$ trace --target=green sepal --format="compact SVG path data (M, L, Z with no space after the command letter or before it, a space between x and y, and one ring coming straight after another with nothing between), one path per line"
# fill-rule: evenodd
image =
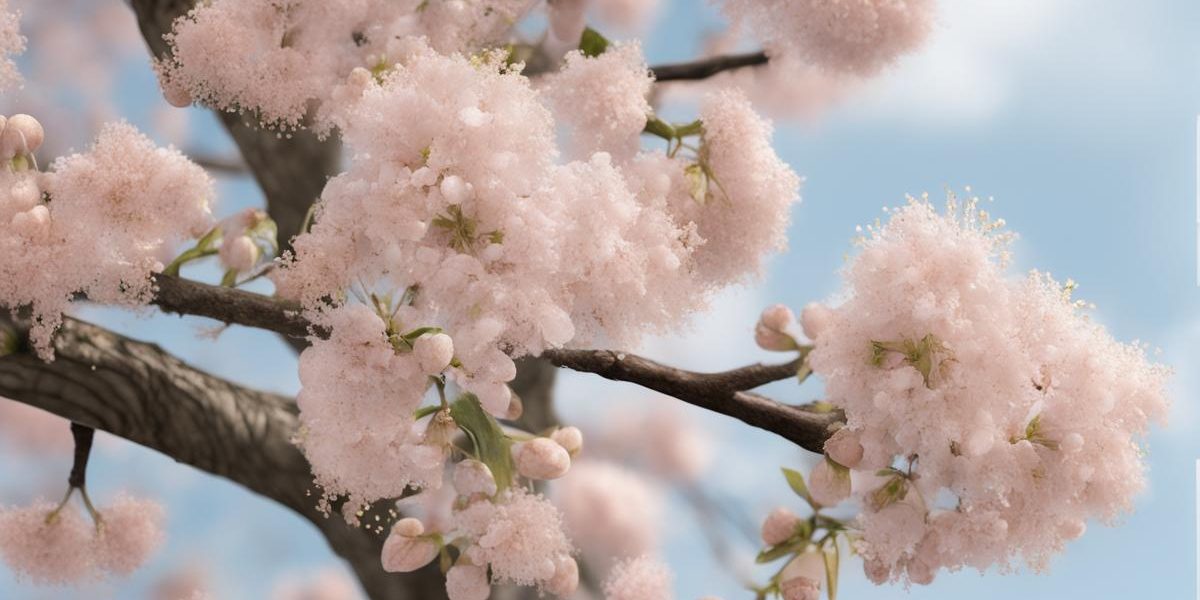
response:
M579 45L580 52L586 57L593 58L603 54L608 48L610 43L605 37L595 30L590 27L586 27L582 33Z
M475 394L465 393L451 404L450 413L455 422L466 434L474 446L475 458L488 466L496 482L498 492L509 488L512 484L515 470L511 455L511 440L503 431L495 419L483 409Z

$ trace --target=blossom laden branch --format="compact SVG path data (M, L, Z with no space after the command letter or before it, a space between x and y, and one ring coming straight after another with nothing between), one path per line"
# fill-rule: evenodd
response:
M748 391L769 383L795 377L803 364L801 358L775 365L756 364L718 373L699 373L667 366L636 355L608 350L550 349L541 356L556 366L596 374L611 380L630 382L715 412L736 418L748 424L777 434L811 451L820 452L833 424L840 420L840 413L822 412L785 404ZM303 338L312 332L324 336L299 311L299 307L289 302L241 290L215 286L160 274L155 279L159 290L154 303L167 312L208 317L228 323L269 330L293 338Z

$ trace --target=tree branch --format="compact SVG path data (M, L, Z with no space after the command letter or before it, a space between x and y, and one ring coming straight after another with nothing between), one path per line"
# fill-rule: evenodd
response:
M639 356L611 350L550 349L542 354L542 358L557 366L596 374L612 380L631 382L706 409L739 419L748 424L777 434L811 451L821 453L831 425L842 418L839 412L822 413L778 402L748 391L768 383L796 376L802 359L778 365L752 365L718 373L698 373L667 366ZM241 290L213 286L160 274L155 277L160 291L155 303L169 312L204 316L230 323L265 329L293 337L306 335L311 327L294 304Z
M741 68L766 64L769 58L763 51L752 53L716 56L683 63L660 65L649 67L657 82L675 81L690 81L706 79L722 72Z
M55 338L56 361L45 363L24 346L19 352L0 358L0 395L37 407L85 426L105 430L214 475L224 477L288 507L313 523L325 536L333 550L349 562L371 598L444 598L444 587L436 566L411 577L383 572L379 558L384 535L349 526L338 516L327 517L316 509L316 499L307 493L314 487L310 468L302 453L290 441L298 426L297 408L291 398L244 388L193 368L154 345L133 340L68 317ZM0 319L0 326L11 327L24 341L28 323ZM390 508L381 502L375 512Z

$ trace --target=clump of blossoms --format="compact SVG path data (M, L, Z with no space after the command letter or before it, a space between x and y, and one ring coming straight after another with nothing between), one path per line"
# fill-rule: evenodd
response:
M870 228L860 251L848 264L840 304L806 306L799 320L814 346L807 362L825 381L826 401L844 411L847 424L826 442L826 456L810 477L811 496L820 504L834 504L853 494L864 507L854 526L862 532L856 547L873 582L904 579L929 584L938 569L1013 567L1020 561L1039 571L1071 540L1082 534L1089 518L1110 524L1130 508L1145 479L1139 440L1150 421L1165 419L1167 368L1147 361L1143 345L1118 343L1070 297L1074 284L1063 285L1038 271L1018 280L1005 274L1008 236L973 200L961 205L953 197L945 213L939 213L924 199L891 211L890 221Z
M355 355L367 347L399 355L414 351L421 332L443 332L449 360L426 372L362 374L373 393L349 392L338 370L319 366L338 359L302 359L302 413L369 401L397 412L367 428L338 425L332 417L301 416L308 426L304 446L322 482L367 501L402 491L404 481L435 483L396 469L373 481L367 468L346 463L389 437L392 447L412 438L407 421L433 378L473 393L490 415L505 416L512 398L507 384L516 374L512 358L570 344L633 343L646 333L674 327L720 286L753 275L765 254L779 247L787 211L796 198L797 177L769 150L769 130L738 98L722 96L702 118L704 169L736 186L723 200L698 204L689 186L687 160L654 152L637 155L628 166L615 163L607 153L595 153L586 160L559 165L552 117L525 76L507 66L499 52L471 58L437 53L422 40L407 39L394 62L376 76L351 75L343 91L346 109L334 117L353 156L349 169L327 184L310 231L295 238L294 251L272 275L280 294L301 301L315 320L336 332L306 352ZM335 330L352 325L336 316L353 309L359 316L353 321L370 339L356 333L344 339ZM360 431L380 432L369 445ZM722 251L734 258L717 260Z
M126 122L106 125L89 151L60 158L44 173L38 172L32 156L44 139L44 131L36 119L25 114L8 117L0 134L0 158L7 166L0 170L0 245L6 258L0 266L0 303L11 308L31 305L35 319L30 338L43 358L52 358L51 337L74 295L84 293L89 300L110 304L139 305L148 302L153 292L151 274L161 271L179 242L203 234L211 225L210 205L214 196L213 183L206 173L175 150L159 148Z
M618 563L604 582L603 591L605 600L671 600L674 596L672 589L673 575L667 566L660 561L650 556L641 556Z
M67 505L71 492L67 496L59 506L40 500L27 506L0 508L0 558L21 577L41 585L72 585L88 583L114 576L124 577L136 570L162 543L163 508L157 503L123 494L118 496L110 506L94 509L84 495L91 521Z
M200 4L175 22L166 39L173 52L156 66L167 98L175 105L186 105L195 100L223 110L252 111L265 123L289 129L304 125L309 104L329 102L336 86L355 68L380 69L404 53L401 40L410 36L426 36L432 46L442 52L472 52L504 41L508 31L535 3L531 0L458 0L442 2L380 0L334 3L321 0L218 0Z
M900 56L913 50L923 42L931 30L935 8L935 0L850 0L846 1L816 0L721 0L720 4L725 13L737 24L742 25L763 41L771 52L793 56L833 72L842 72L864 76L874 75Z
M25 50L26 40L21 34L19 24L20 14L10 9L7 0L0 0L0 89L9 89L21 85L22 78L13 57L20 54Z
M384 546L381 560L386 571L410 572L421 568L440 557L441 570L447 575L446 586L450 600L487 600L492 584L510 583L528 586L562 597L570 596L578 586L579 575L572 545L565 533L561 514L548 500L520 485L518 475L532 479L521 467L520 456L540 452L527 447L518 451L515 461L507 449L513 445L473 399L456 400L452 410L474 443L471 455L455 466L453 480L455 494L453 512L441 531L427 531L424 523L414 518L405 518L393 525ZM537 438L520 443L542 440L569 454L560 443L577 435ZM534 471L543 472L554 459L531 465Z

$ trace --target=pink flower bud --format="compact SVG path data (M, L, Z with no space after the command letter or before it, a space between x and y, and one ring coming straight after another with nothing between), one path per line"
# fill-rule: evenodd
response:
M449 204L461 204L470 198L470 186L459 177L455 175L445 176L440 185L440 190L443 197Z
M483 408L490 414L494 416L506 417L513 399L513 395L510 388L505 383L495 383L483 385L475 386L472 390L477 396Z
M783 600L820 600L821 591L819 582L807 577L797 577L781 582L780 587Z
M453 477L454 487L460 495L469 496L479 494L490 497L496 494L497 486L490 468L484 463L471 459L466 459L456 465Z
M485 569L478 566L467 564L459 564L450 568L446 574L446 589L449 600L486 600L490 595L490 586Z
M193 99L189 91L183 86L171 83L164 82L162 87L163 95L166 102L172 106L179 108L184 108L189 107L192 103Z
M238 273L245 273L253 269L258 260L260 253L258 246L248 236L240 235L231 238L227 238L223 241L218 253L221 264L227 268Z
M814 468L809 477L809 490L814 500L822 506L833 506L848 498L851 492L851 483L848 470L834 465L827 460L821 460Z
M835 432L825 443L824 448L826 454L830 459L847 468L855 468L861 462L863 455L863 448L856 433L844 427Z
M422 372L430 375L442 372L452 361L454 353L454 346L451 337L443 332L433 334L425 334L417 338L414 343L413 350L414 355Z
M560 428L553 432L550 437L567 451L572 456L577 455L582 449L583 444L582 433L577 427L570 426Z
M0 157L7 159L17 155L24 155L31 154L39 148L44 140L44 131L42 125L32 116L25 114L17 114L8 119L3 131L0 135Z
M425 529L419 520L407 518L396 523L392 528L384 544L381 554L381 563L385 571L392 572L412 572L432 562L438 555L439 549L436 543L430 539L420 537Z
M14 230L23 235L30 237L37 237L46 233L50 225L50 216L49 211L45 205L37 205L27 211L15 214L12 219L11 223Z
M914 557L905 564L906 571L910 582L919 585L928 585L932 583L935 577L935 573L933 569L921 559Z
M549 480L558 478L566 474L570 466L570 456L566 449L549 438L540 437L529 441L516 444L512 447L512 453L518 471L522 476L532 479Z
M770 329L759 323L755 329L755 340L758 346L765 350L774 351L789 351L797 349L796 343L792 337L786 334Z
M549 8L549 21L550 31L557 40L577 45L581 38L585 27L585 13L587 4L586 0L550 0L548 4Z
M20 177L11 184L9 200L11 208L15 209L16 212L21 212L29 210L40 203L41 197L41 192L34 177Z
M760 323L767 328L779 332L784 332L795 323L795 317L791 309L784 305L780 304L776 304L764 309L760 317Z
M784 600L819 600L821 587L825 577L825 566L824 559L819 552L809 551L798 556L788 563L780 574L780 587Z
M1086 531L1086 523L1080 519L1071 519L1060 524L1058 528L1063 538L1070 540L1079 539Z
M579 573L578 566L575 560L569 556L561 556L556 559L554 574L546 585L546 590L555 595L565 598L573 594L579 586Z
M791 538L796 532L797 528L801 521L799 517L786 508L780 507L773 510L764 521L761 528L761 535L763 542L770 546L775 546Z
M821 332L825 330L833 316L831 310L826 306L816 303L811 303L803 307L800 318L801 326L805 336L814 341L818 338Z
M877 585L881 585L889 580L891 576L891 571L889 565L878 559L868 559L863 562L865 576L872 582Z

